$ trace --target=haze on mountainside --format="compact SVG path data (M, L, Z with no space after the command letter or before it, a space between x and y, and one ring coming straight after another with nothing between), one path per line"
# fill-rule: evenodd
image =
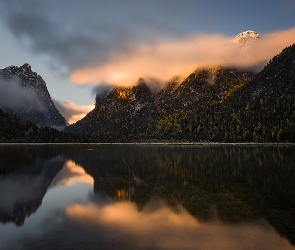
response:
M15 66L9 66L4 69L0 69L0 108L9 113L16 115L25 120L29 120L41 126L49 126L62 129L66 127L66 121L58 111L55 106L48 91L45 81L43 80L41 76L31 70L31 66L27 63L19 67Z
M32 89L26 89L22 88L20 83L20 79L15 79L8 81L7 81L0 79L0 106L3 110L10 109L16 109L20 108L24 106L28 106L31 104L29 103L34 103L38 101L36 94ZM42 106L37 108L41 111L42 110Z

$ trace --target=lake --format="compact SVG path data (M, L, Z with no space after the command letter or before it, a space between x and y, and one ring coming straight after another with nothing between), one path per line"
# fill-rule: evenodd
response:
M0 249L185 249L295 249L295 145L151 145L146 144L130 145L104 145L79 144L75 145L0 145Z

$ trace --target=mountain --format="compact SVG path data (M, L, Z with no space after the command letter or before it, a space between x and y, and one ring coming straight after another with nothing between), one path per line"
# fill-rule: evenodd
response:
M243 142L295 142L295 44L285 49L268 63L261 72L257 74L232 68L217 67L199 68L188 76L183 82L179 83L179 79L175 78L167 82L164 89L155 94L150 91L144 80L140 79L137 86L127 88L116 87L105 96L99 99L94 110L81 120L67 128L68 132L100 137L104 141L146 141L150 140L155 141L163 140L192 141Z
M0 81L1 95L0 107L5 111L16 115L25 120L29 120L43 126L49 126L57 128L66 128L66 123L65 119L56 108L51 98L45 83L41 76L31 70L31 66L26 63L20 67L14 66L10 66L0 70Z
M248 30L246 31L241 33L234 37L233 42L237 44L239 46L243 48L247 48L251 47L251 45L258 39L262 37L256 32L252 30Z
M67 132L76 133L80 133L90 135L97 135L116 134L129 133L136 130L140 127L146 128L147 125L153 121L155 113L157 112L154 100L154 96L143 79L139 79L138 84L132 87L116 87L102 98L97 98L95 109L89 113L84 118L66 129Z
M252 79L254 75L253 73L230 68L215 67L200 68L191 74L179 85L177 77L167 82L165 88L158 93L152 93L143 79L139 79L138 84L133 87L116 87L104 97L99 99L94 110L92 111L81 120L65 129L67 132L84 134L89 135L97 135L106 138L106 140L124 137L129 138L143 138L148 139L156 136L171 135L177 133L181 130L176 120L180 120L185 117L189 117L193 112L189 109L199 110L199 115L203 113L207 113L224 99L227 93Z
M279 54L270 60L263 70L255 76L253 80L234 93L227 101L225 106L229 111L233 118L231 126L240 130L239 134L243 133L246 140L263 141L284 141L295 142L295 44L286 48ZM233 139L238 139L233 136Z
M293 45L284 49L280 54L276 56L266 65L262 71L257 74L251 79L229 89L221 99L215 101L208 99L194 107L192 106L177 112L172 112L168 115L164 116L158 123L157 138L200 141L235 142L295 142L295 43ZM215 96L214 92L209 92Z

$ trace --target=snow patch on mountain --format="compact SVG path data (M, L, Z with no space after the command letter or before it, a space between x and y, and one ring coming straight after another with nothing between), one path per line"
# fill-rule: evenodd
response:
M256 32L252 30L249 30L242 32L233 38L232 42L236 44L238 46L244 48L248 48L252 46L253 42L257 41L256 40L261 38L261 35Z

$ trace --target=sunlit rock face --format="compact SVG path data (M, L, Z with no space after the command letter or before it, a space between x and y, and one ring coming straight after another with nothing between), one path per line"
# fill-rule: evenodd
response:
M65 119L56 108L52 100L45 83L41 76L31 70L31 66L26 63L20 67L14 66L10 66L0 70L0 87L1 93L0 108L8 112L16 115L23 119L35 122L39 125L48 126L59 128L63 128L67 125Z
M132 87L116 87L104 96L104 97L97 99L95 109L86 115L86 117L67 128L67 132L76 132L86 134L107 134L116 132L124 133L140 126L143 126L151 121L155 113L155 107L153 94L143 79L139 79L137 85Z

